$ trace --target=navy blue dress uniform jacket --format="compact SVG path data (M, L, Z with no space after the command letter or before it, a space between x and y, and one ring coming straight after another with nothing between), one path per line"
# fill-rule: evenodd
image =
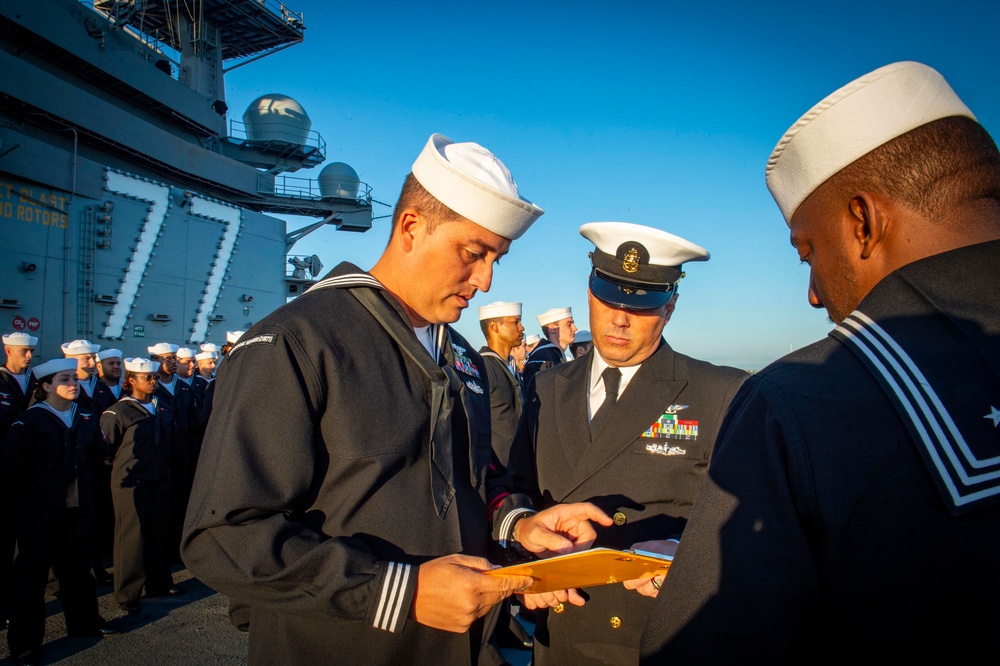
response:
M6 478L4 482L17 488L19 510L30 515L38 515L48 511L92 505L94 497L94 467L103 464L107 454L107 446L99 427L98 415L78 407L69 428L63 420L40 403L36 403L11 426L3 452L2 464Z
M18 381L4 368L0 366L0 441L11 425L17 418L29 405L34 383L34 377L30 374L27 384L27 390L23 392Z
M481 357L450 328L441 361L454 370L446 373L419 343L403 311L372 277L344 262L314 288L252 327L231 350L214 384L214 402L189 506L182 556L193 573L212 587L251 605L250 664L332 664L474 664L489 631L480 620L469 634L456 634L430 628L409 619L419 563L454 552L486 557L490 539L488 509L517 501L486 488L491 459L489 385ZM356 290L386 322L385 327L355 294ZM440 408L452 408L452 418L433 420Z
M639 542L678 536L683 530L707 468L718 430L728 405L748 375L740 369L713 365L675 352L664 340L656 352L640 366L592 442L588 416L588 399L593 349L581 358L535 375L535 390L529 393L511 464L517 476L516 488L532 496L538 509L566 502L591 501L616 520L615 526L599 527L595 547L626 549ZM585 589L589 601L583 608L566 604L564 613L543 613L535 637L535 664L629 664L638 661L640 635L653 600L616 584Z
M521 384L511 371L507 363L488 347L482 347L480 351L489 380L490 391L491 424L493 449L501 465L507 466L511 447L522 411L523 395Z
M169 407L156 400L155 416L136 400L125 396L101 415L100 422L101 428L108 442L109 457L113 460L112 473L112 486L131 487L142 481L163 481L171 479L171 448L174 435L173 414Z
M87 393L81 382L78 396L75 401L79 407L96 414L100 414L110 406L114 404L117 400L109 387L95 375L93 381L93 395Z
M524 364L522 372L522 385L527 389L530 382L538 372L566 362L562 350L556 345L543 339L528 356Z
M995 652L996 627L1000 624L1000 507L996 503L958 516L951 515L906 426L872 373L847 346L829 337L782 358L752 377L737 397L724 424L706 483L643 637L643 664L828 662L855 660L860 653L872 660L921 663L970 661ZM955 361L966 356L962 345L938 342L921 317L913 317L900 305L905 297L941 310L952 329L981 344L976 368L1000 378L1000 242L990 242L938 255L904 266L878 284L857 308L866 313L873 304L891 314L881 320L914 332L946 369L937 389L963 388L972 373ZM970 392L964 397L976 406L959 421L968 442L1000 453L1000 420L991 419L991 407L1000 409L1000 393Z

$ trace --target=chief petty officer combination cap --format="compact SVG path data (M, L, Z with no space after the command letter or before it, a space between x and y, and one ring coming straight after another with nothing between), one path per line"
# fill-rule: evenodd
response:
M81 339L61 344L61 349L65 356L77 356L97 353L100 349L102 345L93 344L87 340Z
M22 347L35 347L37 344L38 338L22 332L15 332L2 336L3 345L13 347L17 346Z
M154 373L158 372L161 363L140 357L136 357L134 358L128 358L124 359L124 364L126 372Z
M624 222L593 222L580 226L580 234L595 244L595 250L590 254L593 266L589 282L590 291L597 298L608 305L633 310L650 310L664 306L675 293L679 280L684 276L682 265L689 261L706 261L711 257L707 250L682 238L655 228Z
M111 358L121 358L123 355L123 351L116 349L106 349L101 351L97 354L98 360L102 361Z
M78 364L75 359L67 358L60 358L51 360L36 366L32 369L32 373L35 377L37 381L60 372L72 371L75 375Z
M536 317L537 320L540 326L546 326L561 320L573 317L572 316L572 312L570 307L564 307L560 308L553 308L546 311Z
M177 353L179 347L173 344L164 342L161 342L147 348L147 352L152 355L163 356Z
M517 240L544 212L541 208L520 196L517 186L506 166L487 149L476 143L456 143L441 134L433 134L412 166L412 172L417 181L435 198L456 213L490 231L510 240Z
M512 316L520 317L522 314L522 304L518 302L508 302L496 301L480 307L478 311L480 321L497 318Z
M946 117L963 116L975 120L974 116L937 71L920 63L909 61L891 64L872 71L839 89L817 104L788 129L771 154L765 170L767 186L788 224L796 210L809 195L836 173L876 148L918 127Z

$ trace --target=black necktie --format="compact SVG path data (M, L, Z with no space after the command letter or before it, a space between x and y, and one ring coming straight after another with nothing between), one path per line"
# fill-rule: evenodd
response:
M620 380L621 378L621 371L615 367L609 367L603 371L602 376L605 388L605 400L597 411L592 417L590 425L592 439L594 439L609 416L617 400Z

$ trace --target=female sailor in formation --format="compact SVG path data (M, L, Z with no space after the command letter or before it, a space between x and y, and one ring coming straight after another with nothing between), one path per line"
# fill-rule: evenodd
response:
M18 553L13 565L11 612L8 641L12 657L17 664L35 663L45 632L45 591L50 567L58 579L67 632L71 636L101 636L120 632L118 628L105 622L99 615L94 579L90 573L94 522L94 466L106 464L107 451L96 414L73 403L79 392L76 359L56 359L35 367L35 403L11 426L3 455L4 482L15 485L17 500L17 535Z
M124 362L125 370L124 387L130 391L101 416L100 422L113 461L111 487L115 510L114 585L116 599L124 610L133 614L141 610L139 600L144 588L148 597L180 594L182 590L174 587L168 559L170 488L170 445L174 425L172 413L154 397L159 363L142 358L127 358Z

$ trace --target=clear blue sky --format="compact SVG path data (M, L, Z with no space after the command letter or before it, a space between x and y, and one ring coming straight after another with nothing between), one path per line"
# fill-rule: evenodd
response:
M806 303L807 273L788 243L787 228L766 189L762 172L771 149L790 124L828 93L874 68L900 60L917 60L938 68L991 133L1000 128L999 5L991 2L929 2L925 0L882 2L576 2L381 2L365 5L319 0L288 0L289 9L305 13L305 43L233 71L227 77L228 102L234 119L260 94L283 93L298 99L328 144L328 160L350 163L380 200L393 205L408 169L432 132L485 145L507 164L524 195L547 211L499 265L491 292L478 295L456 328L477 345L481 344L476 308L494 300L522 300L527 332L539 332L534 316L551 307L571 305L579 327L587 330L586 283L589 245L576 231L586 221L620 220L660 227L708 248L712 260L688 265L676 314L664 333L676 350L714 362L755 369L828 333L830 322ZM387 240L387 218L363 235L322 229L295 245L294 254L318 254L328 269L345 259L370 269ZM290 231L310 220L288 218ZM293 175L316 177L321 167Z

